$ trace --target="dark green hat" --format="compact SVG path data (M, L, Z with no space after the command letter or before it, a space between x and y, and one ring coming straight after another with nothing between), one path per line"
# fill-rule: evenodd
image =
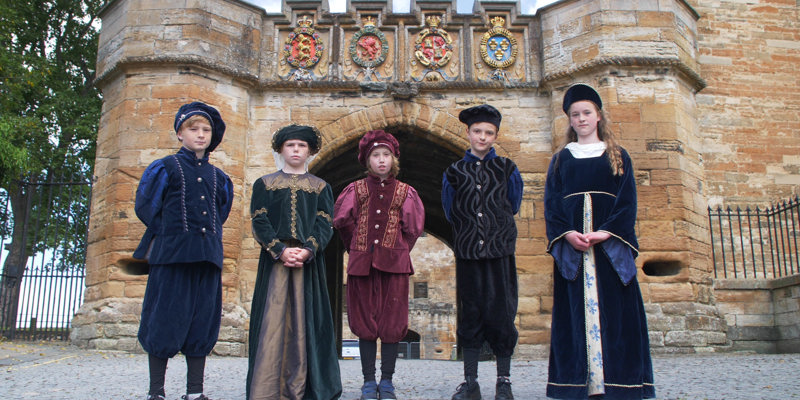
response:
M321 142L321 137L318 130L309 126L293 124L280 129L273 135L272 142L272 147L274 151L280 153L283 143L289 140L295 139L304 141L308 143L310 150L310 154L315 154L319 151Z

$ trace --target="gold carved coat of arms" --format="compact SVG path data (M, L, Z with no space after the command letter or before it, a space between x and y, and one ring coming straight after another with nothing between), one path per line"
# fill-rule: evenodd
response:
M312 80L316 78L312 70L320 61L323 56L325 48L319 33L313 28L313 20L308 16L304 14L297 22L297 26L287 37L282 53L282 58L285 63L293 67L287 75L283 79L300 80Z
M505 28L505 17L496 16L490 20L491 28L482 36L479 48L481 57L484 62L494 70L489 73L490 80L504 80L509 79L506 74L506 70L515 63L518 51L517 40L509 30Z

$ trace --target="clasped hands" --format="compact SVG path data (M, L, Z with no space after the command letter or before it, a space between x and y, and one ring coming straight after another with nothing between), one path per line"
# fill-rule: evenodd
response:
M600 243L608 239L611 235L606 232L591 232L584 234L575 231L573 231L565 235L566 240L577 250L581 252L585 252L592 246L598 243Z
M286 267L294 268L298 268L303 266L304 262L310 258L311 254L309 250L305 248L293 247L286 247L280 256L280 259Z

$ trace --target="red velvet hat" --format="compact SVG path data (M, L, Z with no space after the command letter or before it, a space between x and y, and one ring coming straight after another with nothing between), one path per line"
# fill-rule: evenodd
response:
M369 131L359 140L359 147L358 160L362 166L366 167L369 154L374 148L381 146L385 146L393 153L395 157L399 157L399 143L394 136L382 130L372 130L374 131Z

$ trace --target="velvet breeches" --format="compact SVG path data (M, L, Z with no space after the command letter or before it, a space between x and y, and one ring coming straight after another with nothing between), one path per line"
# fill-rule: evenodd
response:
M472 260L456 258L458 303L460 310L457 333L461 346L468 348L480 348L484 341L488 342L495 355L501 357L510 357L513 353L518 337L518 332L514 322L518 305L518 283L514 255L499 258Z
M221 291L221 271L215 264L208 262L182 264L151 265L143 303L138 339L146 352L160 358L171 358L179 352L191 357L204 357L210 353L217 341L221 319L222 296Z

